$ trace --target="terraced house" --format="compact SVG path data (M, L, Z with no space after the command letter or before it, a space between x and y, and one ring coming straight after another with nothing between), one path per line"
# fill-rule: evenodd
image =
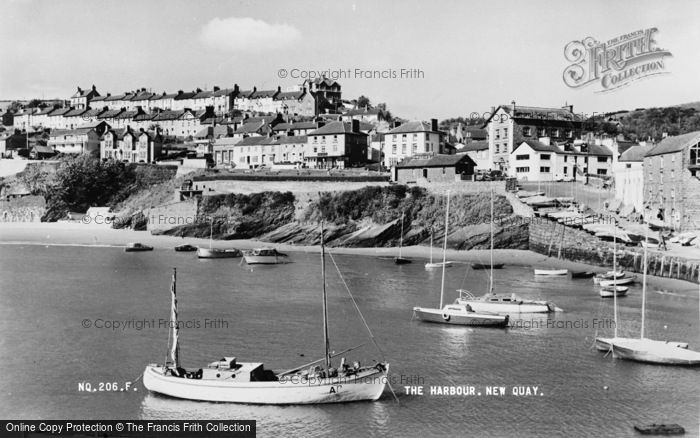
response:
M700 130L686 134L665 138L646 153L643 163L644 179L644 195L645 203L649 208L650 218L660 220L665 224L679 231L700 230Z
M437 119L431 119L430 123L419 121L413 121L402 124L396 123L394 128L389 131L384 135L383 153L383 163L385 167L392 167L406 158L418 155L433 154L431 155L444 154L444 144L442 140L443 133L439 131Z
M88 153L96 156L100 156L100 137L108 127L107 123L101 122L93 124L89 124L70 130L62 130L58 129L51 132L48 142L48 146L57 152L68 154L77 154Z
M316 130L312 131L308 134L308 147L305 158L308 167L325 169L350 167L354 165L366 162L368 145L367 134L360 131L360 123L357 119L351 123L347 123L338 121L329 123Z
M144 130L134 130L129 127L124 128L112 129L106 130L100 139L100 157L103 159L112 159L125 162L134 163L151 163L162 154L162 136L156 132L148 132Z
M539 140L530 139L521 142L510 155L507 175L526 181L550 181L583 179L586 174L607 177L611 175L614 162L614 153L612 149L602 145L579 142L574 144L557 145L551 144L549 138L544 137Z

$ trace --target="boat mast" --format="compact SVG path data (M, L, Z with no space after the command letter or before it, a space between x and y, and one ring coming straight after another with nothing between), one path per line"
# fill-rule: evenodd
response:
M647 257L648 235L649 227L648 220L643 220L646 226L645 233L645 242L643 256L643 264L642 295L641 327L640 339L644 339L645 333L645 320L646 298L646 291L647 269Z
M430 264L433 264L433 237L434 231L432 227L431 226L430 243Z
M171 360L175 369L179 368L179 340L178 342L179 335L178 316L177 309L176 286L176 268L173 268L173 273L171 287L171 315L170 320L172 336L172 346L170 352Z
M329 340L328 324L327 301L326 283L325 266L324 232L323 221L321 223L321 253L322 261L321 259L322 280L323 302L323 315L324 337L324 349L326 369L330 369L331 365L331 358Z
M493 230L494 208L493 187L491 187L491 210L490 233L490 280L489 293L493 295L493 253L494 235Z
M211 217L210 220L210 234L209 249L213 248L212 247L213 226L213 217Z
M616 252L616 246L617 242L616 235L617 235L616 222L615 218L613 218L613 289L614 311L614 337L617 338L618 330L618 323L617 300L617 275Z
M402 211L401 222L401 233L400 238L399 255L399 259L402 258L402 243L404 231L404 214Z
M445 231L443 247L442 277L441 282L440 308L442 309L443 305L444 297L445 271L446 263L446 253L448 233L449 203L450 205L450 194L449 189L446 194L447 200L446 206L445 221Z

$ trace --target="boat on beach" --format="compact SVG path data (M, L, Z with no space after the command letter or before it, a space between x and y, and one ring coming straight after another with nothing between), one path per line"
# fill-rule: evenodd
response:
M188 244L184 244L182 245L178 245L173 249L177 252L193 252L199 250L196 246Z
M136 242L130 242L132 243L127 243L127 244L124 249L125 252L133 252L152 251L155 247Z
M143 374L143 384L149 391L177 398L197 401L276 405L339 403L359 401L375 401L381 397L388 382L389 364L383 361L369 366L361 366L359 362L347 363L343 357L336 366L331 362L333 358L359 347L354 347L338 353L332 353L329 341L324 246L321 242L323 288L323 312L324 358L281 372L275 372L265 368L262 362L239 362L235 356L226 356L199 369L187 369L181 366L179 343L179 330L176 291L176 273L174 269L171 290L171 313L168 352L169 359L163 364L148 364Z
M594 276L594 280L593 280L595 284L599 284L601 282L599 281L608 280L622 278L626 275L624 271L609 271L603 274L598 274Z
M643 435L685 435L685 429L681 426L677 424L655 424L641 425L635 425L634 428L636 431Z
M537 276L563 276L568 274L568 270L566 269L534 269L534 274Z
M244 252L243 256L247 264L280 264L288 262L288 255L277 251L275 248L257 248L252 250Z

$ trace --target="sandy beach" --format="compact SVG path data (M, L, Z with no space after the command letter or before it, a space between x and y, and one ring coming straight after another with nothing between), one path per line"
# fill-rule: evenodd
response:
M63 222L59 223L25 223L0 223L0 244L9 245L28 245L87 246L122 247L131 242L138 242L152 246L157 249L171 249L178 245L187 243L197 246L209 247L209 239L153 235L146 231L118 230L102 225ZM494 263L529 266L542 269L561 268L578 271L589 270L599 272L608 272L609 268L574 262L549 257L527 250L502 249L494 251ZM398 248L326 248L334 254L351 254L378 257L388 257L397 256ZM468 251L448 250L445 259L464 263L479 262L489 262L489 250L472 250ZM697 288L693 283L673 279L648 276L648 282L651 287L659 289L687 290ZM243 250L272 245L258 240L213 240L212 247L220 248L235 248ZM402 255L422 263L430 258L430 248L426 246L409 246L402 249ZM278 250L286 252L320 252L320 246L302 246L283 244L273 244ZM440 248L433 248L433 258L441 259L442 253Z

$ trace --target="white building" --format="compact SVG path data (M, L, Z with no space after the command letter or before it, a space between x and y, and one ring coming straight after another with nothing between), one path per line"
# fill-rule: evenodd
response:
M631 147L621 154L614 168L613 174L615 183L615 198L622 201L623 205L630 205L634 207L637 212L643 212L644 204L644 171L643 167L645 155L654 145L637 145Z
M438 129L437 119L432 119L430 123L419 121L412 121L396 126L384 135L383 166L390 167L394 166L405 158L417 155L432 154L436 155L445 153L441 148L441 138L442 134Z
M604 145L586 144L558 146L550 144L548 138L543 138L539 140L527 140L520 143L509 156L508 175L524 181L549 181L574 180L583 177L587 174L607 177L611 175L613 163L613 151Z

